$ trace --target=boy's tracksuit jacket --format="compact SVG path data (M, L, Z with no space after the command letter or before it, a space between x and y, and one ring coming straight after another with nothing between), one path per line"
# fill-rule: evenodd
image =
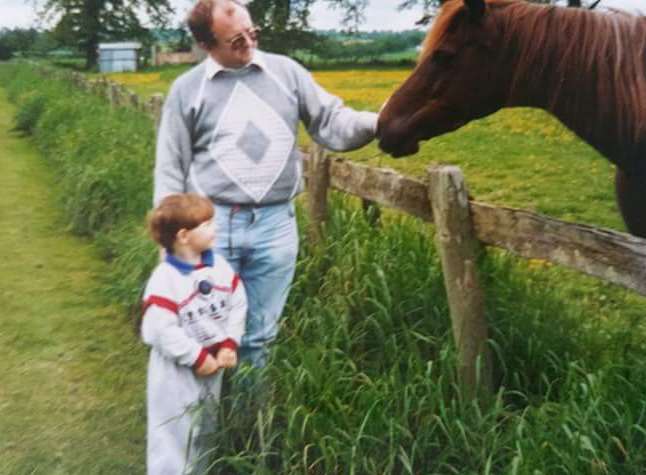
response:
M220 347L236 349L244 332L247 304L243 284L225 259L207 250L202 256L202 264L195 266L183 262L171 255L153 271L144 293L141 335L144 342L151 346L147 385L148 413L147 456L148 474L182 474L187 462L187 450L191 432L195 430L190 411L195 404L206 399L219 399L222 371L207 377L197 377L194 372L204 361L209 353L215 355Z

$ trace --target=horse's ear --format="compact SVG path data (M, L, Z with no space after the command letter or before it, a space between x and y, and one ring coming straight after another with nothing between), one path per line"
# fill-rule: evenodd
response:
M468 9L471 19L475 21L479 21L484 14L485 10L485 0L464 0L465 5Z

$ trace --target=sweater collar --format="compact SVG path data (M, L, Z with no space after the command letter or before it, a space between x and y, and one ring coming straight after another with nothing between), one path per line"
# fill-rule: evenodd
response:
M167 254L166 258L166 262L176 268L181 274L186 275L191 273L192 271L200 269L204 267L213 267L214 263L214 256L212 250L209 249L201 253L201 262L196 265L190 264L186 262L181 260L175 256L171 254Z
M207 55L205 62L206 70L206 75L208 79L213 79L218 73L227 71L232 72L241 71L253 65L261 69L266 69L266 64L262 54L259 50L255 49L251 61L247 65L237 69L225 67L216 61L211 55Z

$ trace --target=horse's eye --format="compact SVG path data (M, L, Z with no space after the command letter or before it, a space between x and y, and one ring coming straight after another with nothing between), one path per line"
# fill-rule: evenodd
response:
M453 60L456 56L454 52L446 50L436 50L432 56L432 61L437 64L441 66L448 66Z

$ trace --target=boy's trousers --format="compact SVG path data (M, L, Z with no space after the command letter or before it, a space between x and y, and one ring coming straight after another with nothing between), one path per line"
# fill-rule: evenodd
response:
M208 447L202 445L205 439L216 430L217 420L215 408L219 402L222 382L222 370L211 376L204 378L196 378L190 367L178 365L153 349L151 352L148 373L148 402L147 475L202 475L208 466Z

